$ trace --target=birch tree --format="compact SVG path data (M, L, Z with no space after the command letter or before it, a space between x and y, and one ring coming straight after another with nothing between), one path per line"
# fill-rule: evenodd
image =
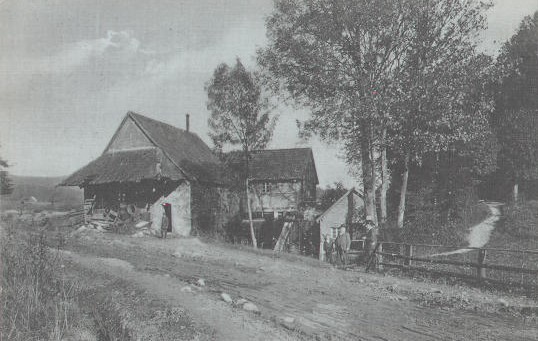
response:
M409 163L424 153L446 148L455 141L469 138L477 124L471 124L475 113L465 110L465 98L471 77L481 72L479 67L484 59L477 58L473 38L484 27L485 19L483 15L489 4L476 0L396 0L330 0L296 1L276 0L274 11L267 21L268 46L259 51L259 61L274 89L287 94L294 104L311 109L311 118L303 122L302 129L319 135L327 141L342 140L345 144L349 163L361 165L367 215L376 219L375 187L377 172L376 157L380 155L382 192L381 202L382 222L386 217L386 193L388 180L387 163L387 149L391 148L397 159L406 165L403 175L398 225L403 227ZM483 112L474 120L483 123ZM467 71L473 71L467 78Z
M238 58L235 65L231 67L224 63L219 65L215 70L213 76L207 84L206 89L208 96L207 108L211 113L208 123L210 130L209 134L216 148L221 150L226 144L234 147L239 146L242 152L244 163L243 179L245 186L246 199L248 210L251 237L254 249L258 247L253 225L249 191L250 166L249 165L250 155L253 150L264 149L270 140L276 123L276 117L270 117L268 100L263 95L261 86L255 74L246 70Z
M403 78L398 79L401 101L393 127L398 133L393 134L394 146L399 149L400 161L403 165L402 183L397 223L398 227L403 227L410 162L419 160L426 153L438 153L445 150L458 141L468 141L481 131L482 126L487 126L487 98L481 97L481 93L476 94L475 80L482 77L490 62L486 57L477 55L476 44L478 33L486 27L484 11L492 5L483 1L463 0L448 1L440 0L418 0L412 3L413 9L411 18L413 27L405 60L401 66L404 71L398 74Z
M311 117L300 125L303 131L316 134L327 141L340 140L344 142L349 162L362 168L362 179L366 214L377 220L375 199L376 167L374 158L376 149L379 145L379 134L386 120L385 113L381 112L377 105L387 93L387 88L406 47L410 11L406 10L406 1L332 0L295 1L277 0L273 12L267 20L268 47L259 50L258 59L269 82L277 92L282 93L295 104L310 109Z

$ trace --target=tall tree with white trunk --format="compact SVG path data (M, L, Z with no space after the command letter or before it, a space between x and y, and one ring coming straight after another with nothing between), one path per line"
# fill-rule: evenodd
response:
M257 242L252 219L249 185L250 167L249 163L251 152L255 150L264 149L272 137L277 118L270 116L268 100L263 94L262 88L257 76L245 68L238 58L235 65L231 67L224 63L219 65L215 70L213 76L207 84L206 89L208 96L207 106L211 113L208 123L210 128L210 135L216 148L222 150L224 145L239 146L242 152L244 163L243 181L245 186L246 200L250 226L250 230L253 247L257 249Z

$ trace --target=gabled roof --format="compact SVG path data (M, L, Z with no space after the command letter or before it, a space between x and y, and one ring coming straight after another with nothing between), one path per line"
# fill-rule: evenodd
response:
M162 122L129 111L128 115L133 118L146 135L157 147L161 148L164 153L182 172L190 180L196 180L204 182L221 182L224 170L221 165L220 161L198 135Z
M250 175L249 177L254 180L296 180L303 179L310 166L316 184L319 183L313 155L311 148L292 148L290 149L256 150L251 152L251 157L249 161ZM242 153L238 152L228 153L229 157L229 161L236 170L243 165Z
M184 179L183 175L178 171L177 167L167 160L158 148L148 148L135 150L121 151L110 153L105 153L65 179L60 185L67 186L81 186L85 184L100 184L118 182L138 182L144 179L156 178L158 175L158 168L157 164L160 164L161 176L176 180Z
M223 166L207 145L195 134L132 112L128 112L102 155L64 180L61 185L81 185L85 183L94 184L117 182L139 181L143 179L152 179L156 177L160 166L161 171L160 176L176 180L184 179L209 183L223 183L225 179ZM118 151L108 151L110 145L127 120L132 120L152 144L155 148L148 148Z
M326 210L320 215L316 218L316 222L320 222L323 217L335 207L342 202L342 201L347 199L349 195L353 194L358 196L363 199L363 195L356 191L355 188L352 188L349 190L337 200Z

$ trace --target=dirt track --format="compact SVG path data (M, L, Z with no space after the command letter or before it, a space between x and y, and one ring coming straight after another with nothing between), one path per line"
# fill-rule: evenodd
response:
M75 269L80 269L91 284L88 274L126 280L139 289L170 304L183 307L194 320L199 322L199 328L212 328L206 332L207 339L226 340L292 340L296 339L345 340L537 340L538 332L536 317L525 317L512 313L518 309L502 308L498 296L481 292L476 289L440 285L374 274L366 274L362 271L342 271L317 264L315 260L291 261L211 244L205 244L196 239L176 239L136 238L84 231L71 238L65 257ZM220 297L221 292L227 293L235 300L243 298L255 303L260 310L260 314L245 311L223 301ZM502 305L514 307L536 306L536 302L516 297L503 297ZM200 278L205 279L206 285L200 289L193 284Z

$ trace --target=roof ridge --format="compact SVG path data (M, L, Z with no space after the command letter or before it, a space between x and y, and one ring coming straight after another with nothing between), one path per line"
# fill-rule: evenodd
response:
M170 162L178 168L186 177L195 179L197 178L188 173L181 167L177 163L155 139L147 130L142 123L138 120L136 116L138 116L163 124L167 125L175 129L180 129L178 128L167 124L136 113L131 111L129 111L127 115L130 116L139 127L142 131L150 140L154 145L160 149L163 154L168 158Z
M285 148L267 149L259 149L253 150L250 152L255 152L272 151L277 151L294 150L312 150L312 148L310 147L296 147L294 148Z
M320 221L322 217L323 217L331 210L345 198L351 194L353 193L360 197L362 200L362 195L354 188L356 187L353 187L348 190L332 204L330 204L332 205L321 213L316 219L316 221Z

